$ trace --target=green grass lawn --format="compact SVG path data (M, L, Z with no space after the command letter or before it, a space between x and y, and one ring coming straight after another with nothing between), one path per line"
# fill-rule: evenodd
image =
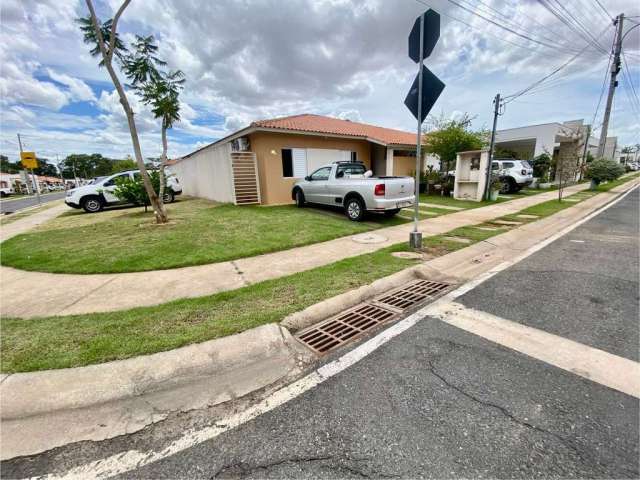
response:
M234 290L200 298L180 300L157 306L105 313L29 319L1 319L2 347L0 354L0 368L2 372L32 371L81 366L163 351L236 333L261 325L279 321L287 315L325 299L366 284L412 265L416 261L397 258L390 254L394 251L407 250L407 245L403 244L348 259L307 271Z
M640 172L636 172L632 174L618 179L614 181L609 182L600 184L596 189L597 192L606 192L618 186L636 178L640 177Z
M2 349L0 353L0 370L5 373L43 370L81 366L163 351L236 333L264 324L280 321L289 314L303 309L313 304L414 265L417 261L397 258L390 253L409 250L407 244L403 243L306 271L234 290L200 298L179 300L160 305L113 312L29 319L9 318L0 319L2 335ZM493 224L494 230L483 230L475 227L492 226L490 221L479 225L460 227L442 235L425 237L423 250L434 257L453 252L507 231L515 227ZM543 218L578 203L551 201L517 212L539 215L536 219L524 220L511 215L503 218L527 222ZM458 237L470 239L469 245L445 238ZM582 202L598 192L577 194ZM111 212L112 217L123 213Z
M364 223L351 222L345 216L329 211L312 208L299 209L292 206L261 207L257 206L240 207L197 199L185 199L168 206L170 223L166 225L155 225L152 213L146 213L141 209L118 209L89 215L81 211L70 211L32 231L12 238L2 244L2 264L26 270L62 273L106 273L156 270L211 263L251 256L296 247L405 222L401 219L372 216Z

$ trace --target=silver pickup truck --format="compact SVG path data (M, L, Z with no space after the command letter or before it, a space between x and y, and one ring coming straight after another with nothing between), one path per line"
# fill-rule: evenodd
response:
M296 183L292 190L292 198L300 208L308 203L343 207L348 218L353 221L361 221L367 211L383 213L388 216L396 215L402 208L413 206L415 199L414 179L410 177L382 176L378 177L372 176L371 171L367 171L362 163L354 162L337 162L319 168L303 180Z

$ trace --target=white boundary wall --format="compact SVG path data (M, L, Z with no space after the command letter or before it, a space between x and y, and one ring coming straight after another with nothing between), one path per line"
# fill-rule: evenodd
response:
M171 166L171 170L175 173L183 189L183 194L186 195L204 198L220 202L230 203L234 202L231 162L231 142L206 148Z

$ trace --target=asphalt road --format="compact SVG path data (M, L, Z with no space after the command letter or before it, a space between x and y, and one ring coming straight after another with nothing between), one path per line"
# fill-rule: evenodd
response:
M12 213L32 206L39 205L36 196L27 196L25 197L15 198L7 197L1 200L0 201L0 213L4 214L10 212ZM65 198L66 192L61 191L59 192L54 192L40 195L42 204Z
M351 367L287 403L217 437L118 478L626 478L639 477L639 403L638 399L459 329L428 316ZM619 203L523 261L491 278L457 300L466 306L497 315L631 359L638 360L639 193L638 189ZM155 442L162 449L159 432L153 429L99 444L90 443L31 458L4 463L3 476L41 474L63 464L78 465L78 456L112 453L126 448L142 448Z

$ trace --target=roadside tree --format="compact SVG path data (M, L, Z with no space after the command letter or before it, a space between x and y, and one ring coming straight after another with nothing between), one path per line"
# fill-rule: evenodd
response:
M424 133L426 145L426 152L438 156L440 160L440 167L441 171L446 172L455 167L456 156L458 152L473 150L478 150L487 144L487 133L485 130L475 131L471 130L471 124L472 118L466 113L460 120L445 119L444 115L438 118L430 117L429 121L429 125Z
M113 64L114 55L127 72L126 64L129 60L126 48L117 33L117 26L121 17L131 0L125 0L117 10L113 18L103 23L97 18L92 0L86 0L90 17L79 20L80 28L84 35L84 42L92 46L91 53L92 55L101 57L100 65L105 67L118 94L119 100L126 115L136 161L145 189L154 212L156 223L166 223L168 219L163 205L153 187L151 179L145 165L141 149L134 113L123 85L120 80Z

